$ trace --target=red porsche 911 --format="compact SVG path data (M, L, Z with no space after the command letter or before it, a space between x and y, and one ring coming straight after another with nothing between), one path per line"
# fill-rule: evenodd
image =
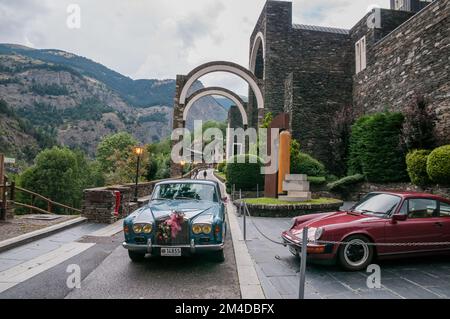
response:
M338 262L344 269L353 271L365 269L376 258L385 258L450 253L450 201L442 197L430 194L398 192L374 192L367 195L358 203L346 211L305 215L294 218L292 227L282 233L283 241L293 254L298 255L301 249L303 227L308 227L308 243L307 248L308 260L325 263Z

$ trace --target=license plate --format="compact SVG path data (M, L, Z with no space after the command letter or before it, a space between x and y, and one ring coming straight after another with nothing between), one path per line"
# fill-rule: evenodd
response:
M181 248L161 248L161 256L167 256L174 257L181 256Z

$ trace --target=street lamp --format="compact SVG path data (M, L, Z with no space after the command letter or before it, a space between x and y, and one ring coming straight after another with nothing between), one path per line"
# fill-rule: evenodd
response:
M183 179L183 174L184 168L186 164L186 161L185 160L181 160L180 162L181 168L181 175Z
M134 202L138 202L138 186L139 178L140 162L140 158L143 153L144 149L143 147L137 146L138 147L134 147L133 151L137 156L137 163L135 181Z

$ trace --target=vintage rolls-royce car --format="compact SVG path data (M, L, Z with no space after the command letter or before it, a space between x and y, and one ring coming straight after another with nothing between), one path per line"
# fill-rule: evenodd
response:
M212 258L219 262L225 261L223 250L226 231L225 204L226 198L222 198L218 182L206 180L171 180L156 184L149 203L129 215L124 221L124 229L125 241L122 246L127 249L130 259L136 262L144 260L146 254L160 256L186 256L204 252L210 254Z

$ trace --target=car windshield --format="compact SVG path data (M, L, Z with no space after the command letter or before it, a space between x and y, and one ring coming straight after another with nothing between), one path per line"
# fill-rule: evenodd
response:
M152 199L156 200L173 199L178 199L199 200L212 201L217 202L218 200L216 195L215 188L213 185L202 184L198 183L174 183L172 184L162 184L157 186L154 192Z
M367 195L364 199L353 207L352 211L364 214L389 215L393 212L402 199L398 196L387 194L381 194L375 193L377 194L371 194Z

